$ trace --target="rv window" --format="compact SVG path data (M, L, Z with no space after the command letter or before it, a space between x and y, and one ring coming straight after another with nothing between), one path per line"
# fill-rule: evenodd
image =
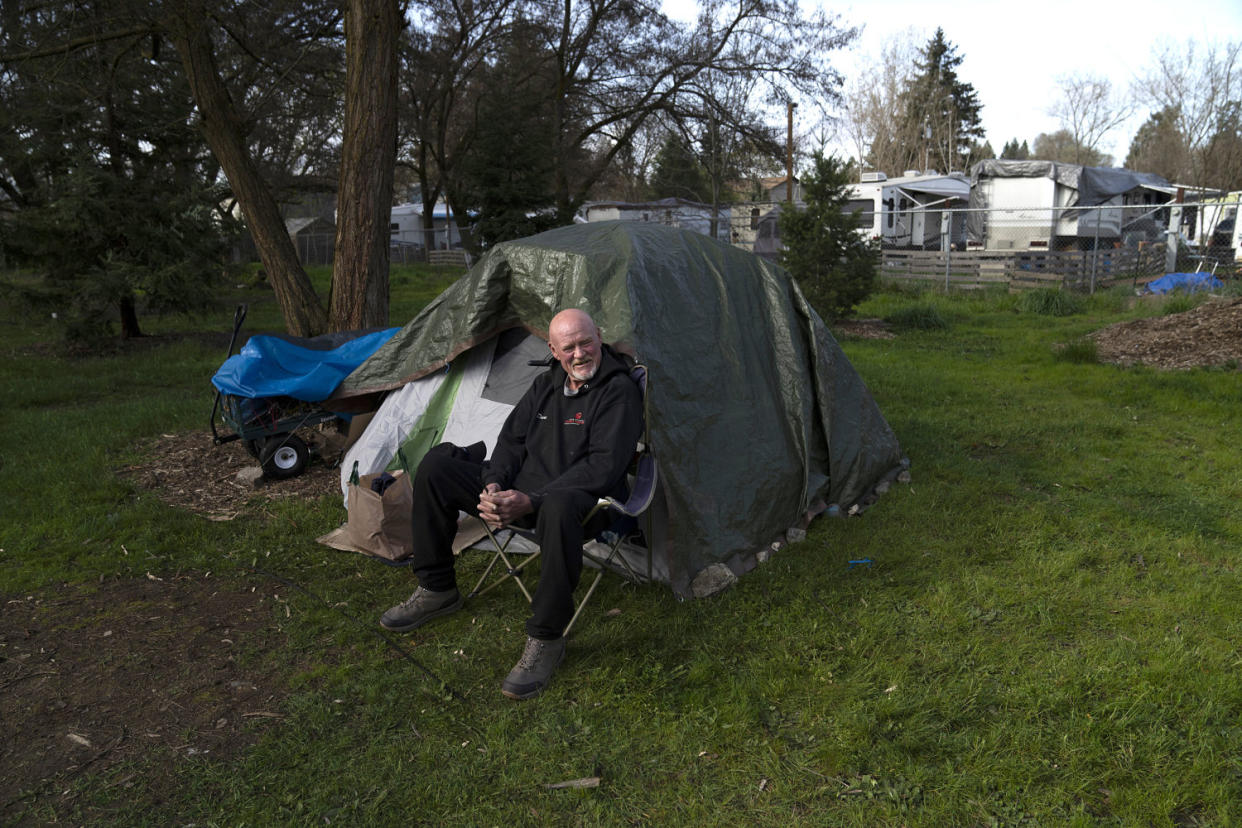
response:
M750 228L753 230L758 229L760 220L760 208L752 208L750 215Z
M872 225L874 216L874 204L872 200L868 199L859 199L849 201L846 209L853 212L857 215L860 225L869 227Z
M399 234L399 223L390 223L390 232L393 236Z

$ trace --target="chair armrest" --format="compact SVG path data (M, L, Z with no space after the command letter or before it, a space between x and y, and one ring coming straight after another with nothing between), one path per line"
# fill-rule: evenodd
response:
M605 499L611 508L631 517L638 516L647 510L653 501L658 477L658 469L654 456L645 452L638 457L634 484L626 501L622 502L612 498Z

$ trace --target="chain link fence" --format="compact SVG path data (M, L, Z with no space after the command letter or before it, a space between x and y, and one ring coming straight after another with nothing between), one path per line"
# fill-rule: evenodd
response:
M1209 272L1221 279L1237 277L1242 243L1237 224L1242 198L1177 204L1059 208L941 209L932 214L896 216L896 225L903 221L921 229L918 246L881 243L881 276L892 279L942 282L945 287L980 287L990 284L1005 284L1015 290L1046 287L1092 292L1122 284L1137 288L1169 273Z

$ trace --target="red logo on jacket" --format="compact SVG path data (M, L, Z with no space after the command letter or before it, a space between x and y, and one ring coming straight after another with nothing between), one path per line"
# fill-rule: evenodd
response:
M567 419L562 423L565 425L584 425L585 423L581 412L576 412L573 417Z

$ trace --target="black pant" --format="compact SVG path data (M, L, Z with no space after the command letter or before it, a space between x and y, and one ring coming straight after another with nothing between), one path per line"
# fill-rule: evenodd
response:
M427 453L419 465L413 479L413 569L423 587L434 592L457 588L451 544L456 533L459 510L476 514L482 487L482 464L464 450L442 443ZM561 490L547 494L534 514L524 517L522 525L535 528L537 542L542 551L539 582L532 601L532 614L525 625L530 637L548 640L559 638L574 613L572 594L579 581L582 568L583 520L598 499L582 490Z

